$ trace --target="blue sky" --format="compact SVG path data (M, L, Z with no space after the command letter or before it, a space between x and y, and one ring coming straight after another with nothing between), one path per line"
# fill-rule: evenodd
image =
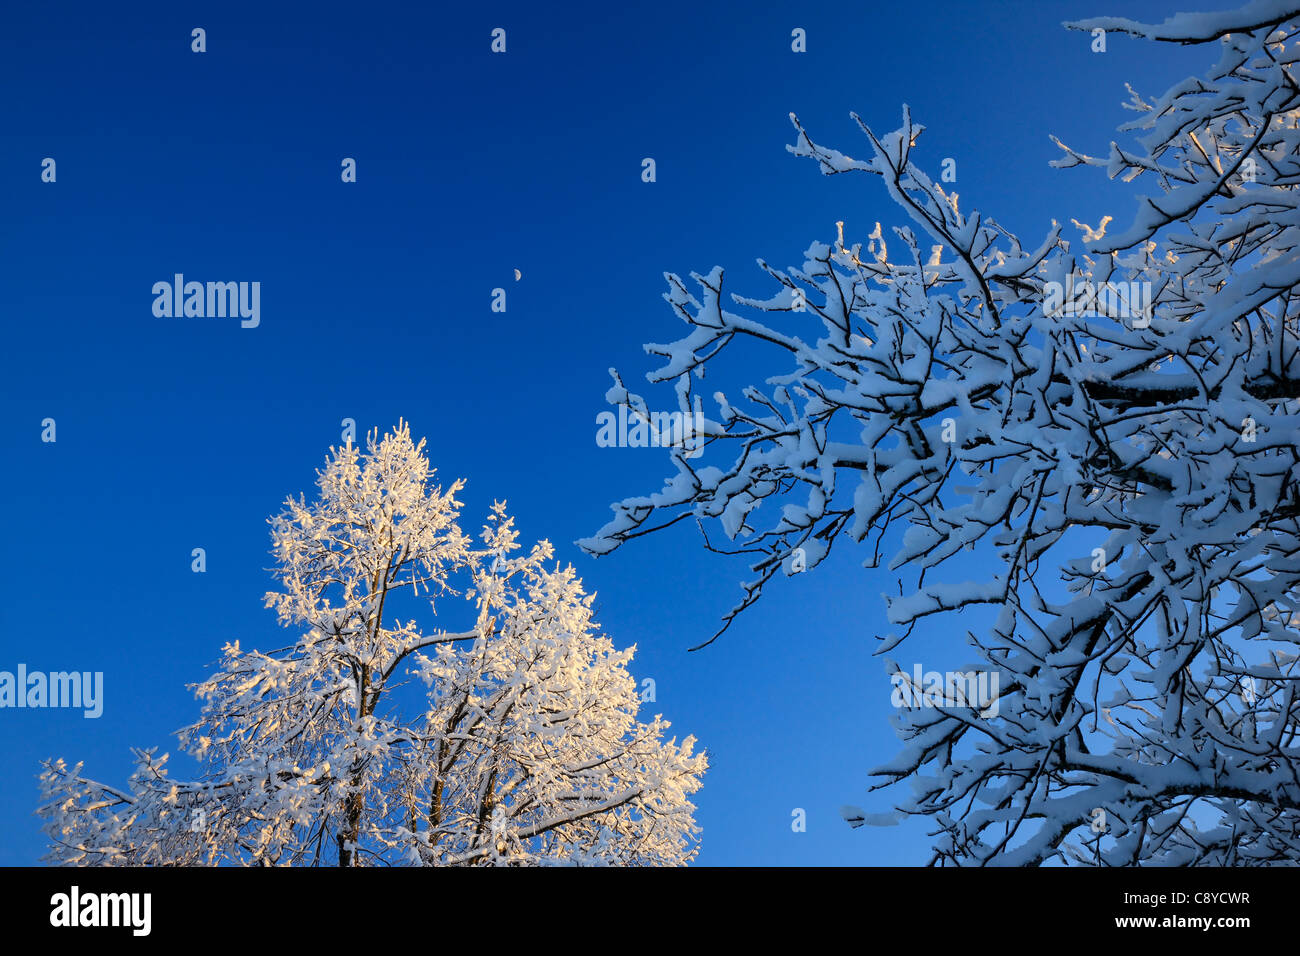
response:
M1102 55L1060 21L1110 13L1154 20L1198 4L1024 1L991 3L843 4L468 5L178 3L7 5L0 12L0 85L7 103L0 163L0 309L6 317L3 498L11 503L0 561L0 669L104 671L105 714L93 721L74 711L0 710L0 865L34 864L44 849L34 810L39 759L61 755L105 782L125 782L131 745L177 751L173 732L198 714L186 683L198 679L226 641L278 647L283 637L260 598L270 586L267 519L287 495L307 491L346 417L362 431L408 419L445 480L466 477L464 527L477 531L493 498L507 498L525 541L548 537L598 595L601 621L618 645L637 644L634 674L656 679L659 710L713 754L698 801L703 864L917 864L927 859L923 825L851 831L837 815L845 802L885 811L887 796L865 794L868 770L894 754L889 683L873 639L886 631L880 593L897 585L846 547L816 572L785 582L709 649L688 654L735 602L745 564L708 554L686 524L595 561L572 544L606 522L609 501L654 490L669 472L661 451L596 447L596 422L614 365L634 391L654 364L641 343L676 339L683 328L663 300L664 274L726 268L732 291L763 297L773 290L753 260L797 266L809 242L904 222L874 180L826 176L788 153L793 110L818 143L865 154L851 111L882 132L897 127L903 102L926 127L918 159L935 173L953 156L963 209L979 208L1036 245L1052 220L1127 218L1133 197L1089 170L1053 171L1050 134L1099 155L1124 119L1125 80L1149 95L1208 64L1206 52L1165 49L1114 35ZM155 318L151 286L180 272L193 279L261 281L261 326L243 330L236 319ZM963 663L959 633L935 630L893 654L902 663ZM207 574L190 572L192 548L207 550ZM342 158L357 159L357 183L340 182ZM191 28L206 29L207 53L190 52ZM494 27L507 29L507 53L489 51ZM42 158L57 160L57 182L41 183ZM791 52L793 28L806 29L808 53ZM57 443L40 442L44 418L57 420ZM642 158L656 159L657 182L641 182ZM508 293L505 313L489 309L495 287ZM793 809L806 810L807 832L791 832Z

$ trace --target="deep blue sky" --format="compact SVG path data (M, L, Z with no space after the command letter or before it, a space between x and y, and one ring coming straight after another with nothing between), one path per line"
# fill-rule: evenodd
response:
M854 155L868 151L849 110L884 132L896 127L904 101L927 128L918 157L937 176L942 158L956 158L962 207L981 209L1037 245L1050 220L1127 218L1132 199L1091 170L1052 171L1049 132L1090 153L1105 153L1129 81L1149 95L1208 63L1207 56L1113 36L1104 55L1060 21L1108 13L1155 20L1198 3L1020 0L993 4L455 4L5 4L0 11L0 85L5 103L0 161L0 307L5 323L3 499L10 503L0 556L0 669L104 671L106 712L0 710L0 865L35 863L44 847L34 809L39 758L61 755L106 782L125 782L131 745L178 751L172 733L198 713L185 684L199 678L227 639L269 648L284 639L260 598L271 585L266 517L311 483L347 416L363 431L408 419L444 478L466 477L464 526L476 532L493 498L507 498L526 542L547 536L599 596L602 623L619 646L636 643L635 676L656 678L659 710L713 753L698 802L705 864L917 864L927 857L923 826L850 831L837 814L845 802L883 812L888 798L864 793L869 769L894 754L888 677L870 649L886 627L879 595L895 578L858 569L853 551L777 589L710 649L688 654L735 601L745 565L707 554L687 524L596 561L571 544L604 524L611 500L655 490L669 471L660 451L597 448L595 419L615 365L635 391L653 364L641 343L674 340L684 328L661 298L664 273L726 267L732 291L764 297L773 289L753 260L798 266L810 241L905 221L867 177L828 177L786 152L794 110L817 141ZM236 320L155 319L151 286L181 271L194 280L260 280L262 326L245 331ZM936 632L891 656L941 669L964 662L957 634ZM340 183L341 158L357 158L358 183ZM208 573L191 574L191 548L207 549ZM507 54L491 54L489 33L507 29ZM507 288L507 313L490 311L491 289ZM207 29L207 53L189 51L194 26ZM39 441L44 417L57 419L57 444ZM57 159L57 183L40 182L40 161ZM807 30L808 53L790 51L792 28ZM641 182L641 158L656 159L658 182ZM807 833L791 832L792 809L807 810Z

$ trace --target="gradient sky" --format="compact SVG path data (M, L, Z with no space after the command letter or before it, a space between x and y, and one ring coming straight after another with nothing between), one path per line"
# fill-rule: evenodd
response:
M598 448L594 438L612 365L657 408L672 408L670 389L646 391L644 342L675 340L684 328L663 300L664 274L726 268L730 290L764 298L775 290L753 261L799 266L809 242L905 222L876 181L863 176L822 177L812 161L789 155L794 110L817 142L856 155L869 152L848 112L886 133L898 125L903 102L927 128L916 159L936 177L943 157L956 158L962 210L980 209L1037 246L1052 220L1128 219L1134 196L1091 170L1052 170L1050 133L1096 156L1124 120L1125 81L1150 95L1210 63L1206 51L1171 49L1113 35L1103 55L1061 21L1106 13L1158 20L1177 10L1218 8L1191 0L1019 0L989 4L544 4L9 3L0 8L0 82L6 109L0 164L0 308L5 318L3 497L13 504L0 551L0 669L104 671L105 714L93 721L72 710L0 710L0 865L34 864L44 850L36 808L38 760L60 755L106 783L125 783L132 746L160 746L185 773L173 732L199 714L186 684L200 678L228 639L267 649L285 638L260 598L271 585L267 519L288 495L307 491L348 416L364 431L409 420L443 479L468 478L462 526L477 533L493 498L506 498L525 542L548 537L597 594L601 622L619 646L638 645L633 674L656 679L654 708L712 752L696 815L704 830L699 864L917 864L928 857L924 825L850 831L837 811L845 803L886 811L888 796L866 793L869 769L894 755L889 679L873 649L894 575L858 567L864 555L843 547L817 572L783 582L712 647L689 654L737 599L745 563L708 554L687 522L595 561L572 544L607 521L609 501L657 489L670 470L659 450ZM180 271L190 279L261 281L261 326L242 330L237 320L154 318L151 285ZM936 627L890 656L941 670L965 662L959 631ZM358 182L340 182L341 158L357 159ZM507 29L507 53L489 52L492 28ZM191 28L207 30L207 53L190 52ZM190 572L193 547L206 548L208 573ZM57 183L40 182L42 158L57 160ZM507 312L490 311L492 288L507 289ZM57 420L57 443L40 442L43 418ZM793 28L807 30L808 53L791 52ZM641 182L642 158L656 159L657 183ZM793 809L806 810L807 832L791 832Z

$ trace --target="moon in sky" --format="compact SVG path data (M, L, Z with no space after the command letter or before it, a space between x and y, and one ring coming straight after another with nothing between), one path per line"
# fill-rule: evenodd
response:
M514 271L515 279L518 282L521 278L521 271L517 267Z

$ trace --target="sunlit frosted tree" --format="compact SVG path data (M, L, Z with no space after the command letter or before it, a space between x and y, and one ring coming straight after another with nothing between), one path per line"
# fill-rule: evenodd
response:
M738 394L716 391L702 457L669 451L673 474L658 492L622 501L609 524L582 545L596 555L693 516L711 548L748 554L755 575L722 631L780 575L816 570L834 545L860 546L866 566L915 571L915 592L887 597L879 654L899 648L920 620L935 617L967 648L953 647L955 667L972 658L1000 679L996 714L968 706L906 706L895 720L905 749L877 772L880 785L911 786L888 815L844 808L851 825L920 816L933 825L935 864L1264 864L1300 861L1300 761L1296 655L1300 569L1300 360L1300 84L1300 3L1259 0L1234 13L1178 15L1155 27L1109 17L1070 26L1206 48L1218 63L1151 99L1132 93L1126 143L1101 160L1067 148L1057 166L1093 166L1148 187L1130 227L1108 234L1109 217L1071 243L1054 227L1040 243L1023 243L987 217L968 212L915 162L922 128L910 119L888 136L868 130L864 160L815 144L798 122L794 154L814 159L825 173L876 177L912 224L810 245L802 268L766 269L777 289L761 299L724 294L723 271L668 278L667 300L690 331L675 343L645 347L665 360L648 380L673 384L684 411L697 391L742 367L750 377ZM609 401L645 409L617 376ZM984 576L965 581L973 564L952 559L970 550ZM989 614L985 626L955 614L979 606ZM743 342L745 363L726 362Z
M69 864L439 865L444 864L683 864L695 856L698 832L690 799L707 764L691 737L665 740L666 720L638 721L640 696L627 667L633 651L619 651L599 630L574 569L552 566L553 548L545 540L524 554L503 502L493 506L479 549L458 525L460 481L438 488L424 451L403 424L380 440L372 433L364 453L351 443L334 451L319 475L317 500L291 499L271 523L279 587L265 599L296 638L284 648L263 652L228 644L213 676L194 686L204 705L202 720L180 733L182 742L204 768L197 780L177 781L168 776L167 756L138 750L138 768L122 789L95 782L61 760L47 763L41 778L51 861ZM461 630L430 629L417 623L418 597L444 617L460 618Z

